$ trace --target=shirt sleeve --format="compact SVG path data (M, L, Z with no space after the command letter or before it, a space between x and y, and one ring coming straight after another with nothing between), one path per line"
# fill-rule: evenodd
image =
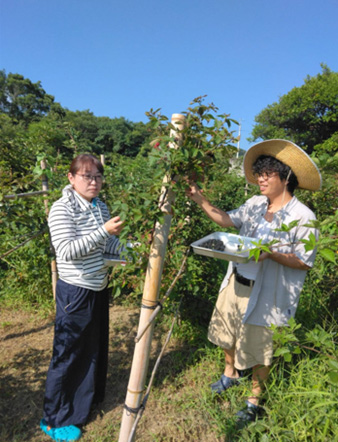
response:
M293 241L294 245L293 252L297 257L299 259L309 267L313 267L317 249L306 250L303 240L309 240L311 232L315 237L317 242L319 235L319 230L314 228L306 226L312 221L316 219L315 215L313 214L300 220L299 224L296 228L295 237Z
M121 252L125 250L125 249L121 244L118 238L114 235L110 237L106 244L105 251L107 253L113 255L120 255Z
M255 196L249 199L243 204L238 208L227 212L235 226L239 231L241 229L243 224L246 220L248 215L248 212L249 208L253 205Z

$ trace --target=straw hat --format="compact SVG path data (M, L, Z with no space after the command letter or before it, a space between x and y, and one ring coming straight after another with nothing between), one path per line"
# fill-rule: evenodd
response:
M249 148L244 157L243 165L245 176L248 182L252 184L258 184L253 174L252 167L257 158L261 155L268 155L274 157L285 164L290 167L295 174L299 183L298 188L306 189L315 191L320 189L322 180L320 172L315 164L305 151L290 141L279 139L273 139L260 142Z

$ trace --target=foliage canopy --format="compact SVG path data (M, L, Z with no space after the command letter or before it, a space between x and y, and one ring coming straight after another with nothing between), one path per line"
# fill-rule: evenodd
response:
M286 94L280 97L279 101L269 105L258 114L255 119L256 123L252 132L252 136L251 140L279 138L289 139L299 145L310 154L315 150L319 150L322 145L322 150L334 153L338 151L338 147L336 143L338 134L338 73L331 71L326 65L322 65L322 72L314 77L307 76L304 83L301 87L296 87Z

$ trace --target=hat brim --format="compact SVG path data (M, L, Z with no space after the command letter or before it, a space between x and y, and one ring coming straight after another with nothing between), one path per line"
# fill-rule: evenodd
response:
M247 182L253 184L257 184L257 180L254 178L252 167L257 158L261 155L268 155L274 157L285 164L290 167L295 174L298 180L299 188L315 191L321 189L322 180L320 172L316 165L306 152L295 144L289 141L281 139L273 139L260 142L249 148L244 157L243 164L244 172Z

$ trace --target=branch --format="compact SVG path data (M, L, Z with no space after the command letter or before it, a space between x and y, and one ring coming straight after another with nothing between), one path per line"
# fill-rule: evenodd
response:
M2 259L11 253L23 246L30 241L40 235L46 232L47 228L46 228L32 236L28 239L21 243L17 246L6 252L2 255L1 254L0 259Z
M50 193L49 192L48 190L44 190L40 191L36 191L32 192L15 194L9 195L5 195L4 198L7 199L13 199L23 197L27 197L39 195L46 194Z
M312 351L317 353L321 355L323 355L331 359L335 360L338 359L333 356L325 353L321 352L321 351L314 348L310 347L297 343L295 343L295 344L304 349Z

